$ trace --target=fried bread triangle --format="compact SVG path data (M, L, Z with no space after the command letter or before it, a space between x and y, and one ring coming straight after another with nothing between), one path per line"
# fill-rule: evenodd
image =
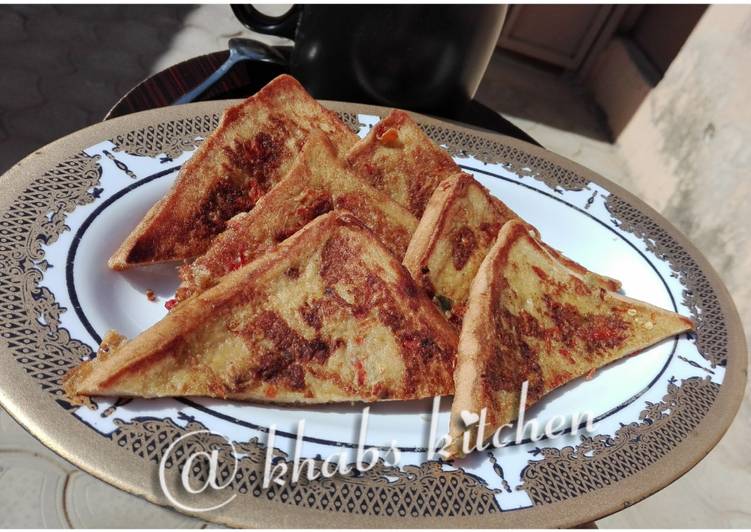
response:
M141 265L195 257L205 251L213 237L224 229L226 221L238 213L251 209L257 200L286 174L307 137L313 131L321 131L328 135L335 146L344 153L356 142L357 137L333 112L323 108L293 77L282 75L271 81L258 92L241 103L225 110L218 128L212 132L182 167L175 183L167 195L154 205L109 260L109 266L116 270L123 270L135 265Z
M239 214L228 222L227 229L213 240L208 250L192 263L180 268L182 282L177 292L179 302L191 295L216 284L225 274L249 262L300 229L316 217L337 208L348 210L364 223L398 259L403 257L418 220L403 207L356 176L346 165L327 136L315 131L309 137L289 173L262 198L250 212Z
M63 385L71 400L80 401L84 396L99 395L157 397L164 396L203 396L286 403L318 403L350 401L405 400L452 393L457 336L429 299L418 289L403 266L357 218L341 210L322 215L260 258L226 276L220 284L181 303L164 318L130 342L110 334L97 357L70 372Z
M405 266L419 285L423 287L436 301L454 325L460 326L472 281L489 249L495 241L499 231L506 221L521 218L500 200L494 196L471 175L461 172L444 179L435 190L415 231L403 261ZM620 283L616 280L592 272L540 241L543 246L560 262L592 283L613 291L620 290ZM530 225L530 230L539 236L539 232Z
M406 111L394 110L373 127L366 137L353 146L346 156L347 161L360 176L374 187L386 193L393 199L410 210L413 215L420 218L433 191L443 179L460 171L460 169L447 152L432 141Z
M531 234L523 222L513 219L503 226L495 243L481 265L472 284L459 342L450 428L453 456L461 456L465 419L473 420L485 409L483 440L489 439L497 429L516 418L523 381L529 381L526 406L530 406L552 390L605 364L646 348L664 339L693 328L691 320L677 314L621 295L584 281L582 276L563 266ZM467 431L472 445L477 438L477 423Z

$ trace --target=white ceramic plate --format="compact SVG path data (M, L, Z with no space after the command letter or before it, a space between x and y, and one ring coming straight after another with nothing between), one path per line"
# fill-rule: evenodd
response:
M592 520L636 501L675 479L708 452L727 428L742 397L746 359L742 332L732 303L706 261L663 219L628 193L569 161L522 142L416 116L428 133L454 155L456 162L540 231L546 241L590 269L621 280L625 294L692 317L699 323L698 333L666 340L641 354L610 365L590 380L579 379L555 391L526 414L543 426L552 416L591 412L595 419L594 432L523 442L447 464L425 461L432 401L371 404L366 446L388 447L395 439L401 455L397 467L381 464L368 474L266 489L259 486L270 425L277 427L273 448L291 458L299 419L305 419L304 458L344 453L348 462L354 462L363 405L284 407L204 399L96 400L96 409L69 406L60 391L60 376L81 358L89 357L108 328L133 337L167 314L163 304L178 286L174 265L163 265L120 273L109 270L105 261L155 201L164 195L202 136L212 129L225 103L213 102L141 113L89 128L48 147L20 164L4 178L3 224L0 236L3 270L2 375L0 379L3 405L44 442L83 468L123 488L163 504L168 502L154 476L168 445L191 430L209 430L202 439L188 443L190 449L223 448L223 469L232 468L224 438L243 449L235 481L224 491L237 497L219 510L199 515L220 522L250 526L298 525L455 526L565 526ZM387 109L330 103L363 136ZM447 432L450 399L443 398L437 423L438 435ZM168 471L173 477L183 463L177 458ZM157 293L156 303L145 298L147 288Z

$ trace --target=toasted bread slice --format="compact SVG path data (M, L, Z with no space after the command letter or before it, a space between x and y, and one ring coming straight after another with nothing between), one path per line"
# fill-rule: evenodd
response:
M77 402L90 395L138 396L204 396L288 403L320 403L346 401L405 400L452 393L457 335L428 298L418 289L404 267L356 217L341 210L323 215L255 261L227 275L220 284L180 304L162 320L131 341L121 342L113 335L115 347L71 371L63 384L68 396Z
M519 218L514 212L494 197L469 174L458 173L443 180L433 193L406 252L403 263L416 281L430 296L435 298L443 310L459 326L472 280L487 252L495 240L500 229L507 220Z
M410 210L415 217L420 218L433 191L443 179L460 171L448 153L433 142L411 118L405 111L393 110L389 115L376 124L365 138L357 143L347 154L347 161L363 178L376 188L385 192L396 201Z
M252 97L226 110L218 127L201 145L182 168L176 182L168 194L154 205L108 261L111 268L121 270L134 266L195 257L206 250L211 239L225 228L226 221L236 214L251 209L257 200L286 174L310 132L319 130L329 135L334 145L343 152L354 144L357 138L337 116L317 103L293 77L283 75L274 79Z
M582 277L564 266L546 250L521 221L513 220L506 223L482 264L472 285L459 343L455 381L455 394L451 415L452 452L457 456L462 454L463 411L479 415L482 409L486 409L484 440L489 439L495 430L516 418L523 381L528 381L527 406L531 406L550 391L605 364L648 347L666 338L691 329L694 324L685 317L621 295L584 281ZM477 426L473 425L468 433L473 444L477 436Z
M214 285L227 273L246 264L300 229L316 217L336 208L347 209L363 222L398 259L403 257L418 221L403 207L356 176L346 165L327 136L321 133L311 133L302 151L287 176L260 199L252 211L239 214L229 222L226 230L214 239L207 252L192 263L181 267L182 282L177 294L178 301Z
M414 278L435 300L453 323L460 326L472 280L501 228L509 220L521 218L467 173L458 173L443 180L433 193L410 243L403 262ZM593 273L554 249L540 242L560 262L594 284L598 284L609 290L616 291L620 289L620 283L614 279ZM539 236L536 229L529 226L534 233Z

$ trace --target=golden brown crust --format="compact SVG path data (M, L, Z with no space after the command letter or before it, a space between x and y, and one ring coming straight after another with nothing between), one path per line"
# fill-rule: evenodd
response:
M505 222L518 216L502 202L493 196L469 174L461 172L443 180L435 190L416 229L404 259L404 264L417 282L434 298L454 324L459 328L470 285L480 264L494 241L499 230Z
M357 218L347 212L333 211L319 217L290 238L251 263L229 274L216 286L178 305L167 317L105 357L84 363L67 382L66 391L72 399L92 395L176 396L191 395L284 402L312 403L415 398L451 394L457 335L388 250Z
M238 213L251 209L257 200L285 175L310 132L322 130L343 153L358 139L334 113L325 109L310 96L293 77L282 75L274 79L252 97L226 110L217 129L206 139L182 168L174 185L166 197L157 202L109 260L110 268L121 270L137 265L191 258L204 252L212 238L224 229L226 221Z
M435 249L437 237L443 233L447 217L445 211L445 205L452 196L457 178L452 176L442 181L434 191L427 205L409 244L403 259L403 263L414 279L420 285L432 296L434 291L432 286L427 277L428 272L422 269L426 267L427 257Z
M316 217L337 208L347 210L359 218L397 258L402 258L418 221L404 208L379 191L370 186L349 170L326 135L319 133L312 133L287 176L262 197L252 211L240 214L228 222L228 228L213 240L208 250L191 264L183 266L180 274L182 281L176 297L180 301L215 284L227 273L244 265L296 232Z
M393 199L410 210L413 215L420 218L434 190L443 179L461 171L447 152L435 144L409 116L405 111L393 110L389 115L376 124L366 137L357 143L347 154L347 161L362 178L376 188L386 193Z
M539 239L539 244L557 261L574 273L583 277L586 282L599 286L610 291L616 292L621 289L622 285L619 280L587 270L584 266L566 256L561 252L550 246Z
M91 377L93 365L84 363L75 368L71 369L63 378L63 389L72 401L77 404L85 404L88 399L84 396L78 395L76 390ZM121 335L116 331L110 330L104 336L97 352L96 358L100 360L105 360L109 357L111 353L118 349L127 341L125 337Z
M486 189L469 174L460 173L445 179L436 189L413 236L404 259L404 264L416 280L436 301L455 326L460 327L471 283L482 261L496 238L498 231L509 220L520 219L518 215ZM548 252L563 265L585 277L586 281L611 290L620 290L620 283L614 279L590 272L582 266L546 244L542 243ZM537 229L527 223L529 230L539 237Z
M638 352L666 338L691 329L694 324L685 317L621 295L584 281L584 277L569 269L548 253L544 246L530 234L527 225L517 219L506 223L482 264L472 285L459 343L455 379L455 398L452 406L451 431L455 446L451 450L456 455L461 455L462 411L479 413L482 408L486 409L485 439L489 439L495 430L516 418L522 382L528 381L527 407L554 389L597 368L630 354Z

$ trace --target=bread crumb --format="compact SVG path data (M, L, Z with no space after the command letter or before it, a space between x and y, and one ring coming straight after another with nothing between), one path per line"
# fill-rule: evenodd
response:
M146 295L147 299L151 302L153 302L156 300L156 296L153 290L151 289L147 289L146 291Z

